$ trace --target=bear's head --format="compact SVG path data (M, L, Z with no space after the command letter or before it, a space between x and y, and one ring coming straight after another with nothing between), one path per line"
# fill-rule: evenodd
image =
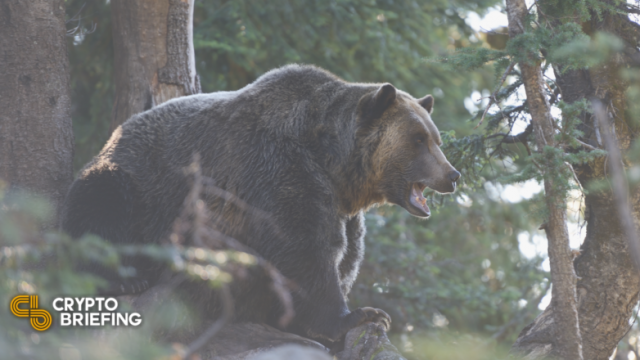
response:
M373 173L371 188L377 198L383 201L401 206L414 216L421 217L430 217L430 211L422 192L428 187L440 193L452 193L461 174L448 161L440 148L442 142L438 130L430 116L433 109L434 99L430 94L418 100L408 94L398 90L390 84L384 84L374 91L364 96L359 103L358 137L367 150L368 162Z

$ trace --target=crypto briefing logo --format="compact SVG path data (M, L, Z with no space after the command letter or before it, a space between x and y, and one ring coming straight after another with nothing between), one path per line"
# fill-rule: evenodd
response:
M18 295L11 300L10 309L13 314L18 317L28 317L33 328L38 331L43 331L48 329L52 324L52 315L46 310L38 308L38 295ZM28 307L20 307L21 304L28 304Z
M139 326L142 322L142 318L140 314L136 312L118 312L118 302L116 298L93 297L58 297L53 300L52 305L53 309L58 313L61 327L77 327L128 326ZM10 303L10 309L13 314L18 317L25 317L30 318L30 322L33 328L38 331L44 331L51 327L53 320L51 313L47 310L38 308L38 295L18 295L13 298Z

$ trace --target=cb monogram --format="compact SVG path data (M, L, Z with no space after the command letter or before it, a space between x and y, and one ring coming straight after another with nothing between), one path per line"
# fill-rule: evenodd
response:
M38 295L18 295L11 300L10 307L12 313L18 317L28 317L33 328L38 331L43 331L49 328L52 323L52 318L50 313L46 310L42 309L38 309ZM19 304L29 304L29 308L20 308Z

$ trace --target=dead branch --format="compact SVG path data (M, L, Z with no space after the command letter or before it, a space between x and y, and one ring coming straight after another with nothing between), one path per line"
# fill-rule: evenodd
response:
M234 311L233 302L230 292L227 286L223 284L219 292L223 307L223 313L221 317L213 323L210 327L188 346L182 358L182 359L187 360L200 349L207 344L207 342L225 326L231 319Z
M578 142L581 146L589 150L597 150L599 149L582 141L576 138L574 140Z

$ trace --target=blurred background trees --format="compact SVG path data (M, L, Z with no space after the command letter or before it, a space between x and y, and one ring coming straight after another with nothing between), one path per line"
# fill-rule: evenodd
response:
M627 165L635 175L635 108L638 96L635 52L637 27L627 16L640 10L621 1L542 1L529 4L528 35L507 45L506 21L478 32L468 24L489 12L504 11L504 4L497 0L469 1L351 0L329 1L280 0L268 1L196 1L193 38L197 71L203 92L239 89L270 69L293 62L315 64L351 82L389 82L417 97L430 93L437 99L432 116L442 133L448 158L463 172L463 181L457 193L449 196L429 195L434 215L427 221L415 219L403 210L388 206L371 210L366 217L368 231L366 258L350 298L352 306L366 305L384 308L393 317L393 340L409 359L456 357L438 352L438 343L456 351L454 344L464 340L477 351L455 356L490 358L483 349L514 344L520 331L548 306L549 277L544 236L538 228L547 215L539 184L543 175L533 137L512 137L526 132L530 119L518 67L509 65L532 55L541 62L564 154L560 164L572 163L578 180L571 173L561 172L568 203L572 246L576 249L587 234L588 254L606 254L592 249L606 249L609 261L629 270L624 241L606 190L603 152L588 152L576 139L595 148L601 148L586 99L593 95L610 102L624 119L615 122L616 134L624 134L623 150L628 150ZM77 172L108 140L116 95L114 78L113 2L104 1L66 0L73 128L76 141L74 165ZM578 258L576 265L588 270L583 279L615 284L615 270L609 278L598 277L597 256L592 260ZM14 204L3 208L5 218L40 218L38 209ZM3 221L0 246L18 245L6 239L29 235L16 228L15 222ZM21 291L42 284L52 284L51 279L31 278L11 272ZM76 282L73 292L91 291L92 286L62 271L58 284ZM606 296L593 292L584 310L594 314L607 303ZM620 346L625 357L636 345L632 339ZM623 333L629 326L628 317L615 323ZM2 264L10 266L16 253L5 253ZM98 253L104 248L89 241L89 248ZM27 344L37 343L27 335L20 340Z

